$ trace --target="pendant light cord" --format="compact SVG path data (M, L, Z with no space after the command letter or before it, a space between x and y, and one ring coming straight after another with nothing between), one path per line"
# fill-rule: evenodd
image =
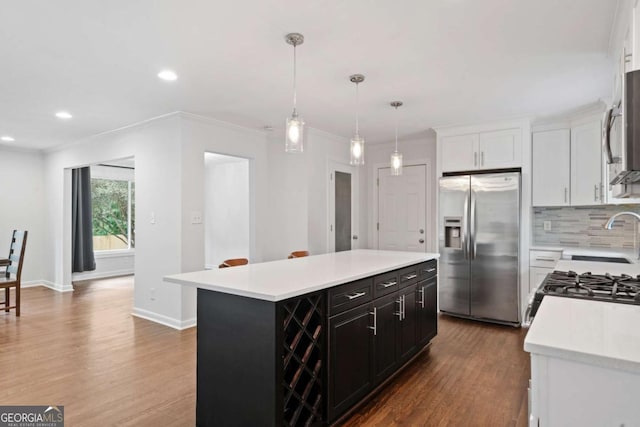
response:
M296 77L297 79L296 72L296 44L293 45L294 51L293 72L293 87L294 91L293 98L293 111L294 115L296 114L297 98L297 90Z
M395 151L397 154L398 150L398 114L397 112L398 108L396 105L395 110L396 110L395 119Z
M356 83L356 136L359 136L359 83Z

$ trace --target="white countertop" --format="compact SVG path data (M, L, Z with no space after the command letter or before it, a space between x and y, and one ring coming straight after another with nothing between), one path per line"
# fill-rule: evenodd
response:
M164 281L220 292L271 301L279 301L381 273L426 261L439 258L439 254L431 253L367 250L354 250L299 258L281 260L213 270L208 270L165 276Z
M528 352L611 368L620 369L640 373L640 327L640 306L560 297L545 296L525 339L524 349Z

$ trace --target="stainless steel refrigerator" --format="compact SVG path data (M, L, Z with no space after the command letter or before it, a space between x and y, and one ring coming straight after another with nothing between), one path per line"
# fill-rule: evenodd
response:
M512 324L520 324L519 293L520 172L509 172L445 177L441 178L439 184L439 236L440 264L439 301L440 311L448 314L493 322Z

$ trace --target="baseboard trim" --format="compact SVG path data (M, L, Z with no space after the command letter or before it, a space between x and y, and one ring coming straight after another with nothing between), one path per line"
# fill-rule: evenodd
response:
M45 280L37 280L33 281L26 281L21 283L21 288L27 288L39 286L43 286L58 292L73 292L74 290L72 285L63 285L52 282Z
M197 322L195 318L183 320L176 319L143 309L134 307L132 313L133 316L158 323L172 328L178 330L182 330L190 328L196 326Z
M125 269L121 270L116 270L105 272L97 272L75 273L72 276L72 281L79 281L99 279L106 278L123 276L132 275L135 273L134 269Z

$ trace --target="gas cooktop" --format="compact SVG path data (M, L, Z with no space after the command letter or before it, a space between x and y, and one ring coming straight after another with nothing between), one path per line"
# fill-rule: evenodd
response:
M615 276L609 274L601 275L595 275L590 272L579 274L573 271L555 271L546 276L542 283L538 288L530 301L526 321L530 322L536 313L544 296L548 295L561 297L576 298L599 301L640 305L640 275L634 277L626 274Z

